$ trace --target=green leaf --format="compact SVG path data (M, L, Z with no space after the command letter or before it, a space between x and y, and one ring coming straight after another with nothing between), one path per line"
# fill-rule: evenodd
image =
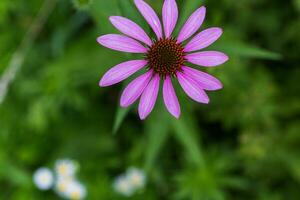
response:
M0 177L3 177L11 183L18 186L25 186L31 183L31 178L29 174L23 169L13 164L6 160L6 162L1 162L0 160Z
M116 133L119 129L122 123L129 112L130 111L130 107L124 108L123 108L119 106L117 110L116 117L115 115L115 120L113 128L113 133L116 134Z
M150 117L149 118L146 122L145 126L147 138L146 152L145 163L145 169L146 171L150 171L152 167L154 167L157 158L161 149L166 142L168 138L170 129L169 118L168 113L162 111L163 107L163 103L160 98L157 103L156 109L152 112Z
M221 42L213 46L216 48L220 51L222 51L228 54L229 55L233 55L242 56L250 58L259 58L264 59L277 60L281 59L281 55L277 53L275 53L271 51L265 50L261 48L255 46L242 43L243 42L229 41L228 40L225 42Z
M77 8L79 10L85 10L89 9L90 3L91 5L92 0L72 0L73 5L74 3L75 8Z
M119 0L119 5L121 12L123 16L130 19L139 24L142 24L147 25L145 20L143 20L143 19L134 5L132 1L129 1Z
M117 111L114 123L113 133L115 134L118 130L122 123L132 107L128 107L124 109L124 108L119 107ZM123 85L122 91L124 91L125 88L134 78L139 76L145 72L145 70L140 70L130 77L124 81L122 85ZM130 58L132 57L128 56L128 60L130 60Z
M178 142L182 144L182 145L185 149L187 156L191 161L193 163L199 166L203 166L204 165L204 161L202 153L199 145L197 142L196 134L198 134L193 130L199 130L199 128L196 128L190 123L192 118L188 117L190 118L189 121L186 114L183 118L183 115L180 120L174 119L171 120L172 125L175 136L177 138Z
M118 15L120 15L121 12L120 9L118 2L120 0L108 0L110 1L104 0L94 0L92 3L90 11L96 23L100 28L101 32L109 33L112 32L116 32L116 31L110 23L109 20L109 16Z

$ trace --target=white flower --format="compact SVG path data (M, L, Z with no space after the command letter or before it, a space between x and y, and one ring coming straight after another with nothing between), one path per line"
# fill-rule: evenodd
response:
M123 195L128 197L132 195L135 192L134 189L128 180L127 176L121 175L122 176L118 176L115 180L113 184L113 187L116 192Z
M54 180L53 173L47 168L43 167L41 168L40 168L35 172L33 176L33 180L36 186L41 190L47 190L51 188L53 184Z
M66 197L66 193L69 186L74 180L73 177L58 177L55 184L55 190L60 196L65 197Z
M77 170L77 162L76 164L73 160L67 159L63 159L61 160L57 160L55 164L55 170L58 176L59 177L63 177L74 176Z
M144 187L146 183L146 178L145 174L143 170L132 167L128 169L126 174L127 178L127 179L133 188L136 190L140 189Z
M65 197L66 197L72 200L80 200L85 198L86 196L86 189L84 185L77 181L71 181L67 186L65 193Z
M132 167L128 169L125 174L121 175L115 179L113 186L115 191L125 196L129 196L133 195L136 191L144 187L146 183L146 176L143 170L136 168Z
M85 198L86 194L86 190L85 186L76 180L72 177L61 177L57 179L55 186L55 191L62 197L68 199L75 200L79 200Z

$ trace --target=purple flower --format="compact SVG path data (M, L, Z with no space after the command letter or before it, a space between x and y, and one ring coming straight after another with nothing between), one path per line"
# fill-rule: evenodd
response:
M100 82L100 86L105 87L121 82L142 68L147 68L147 72L133 80L125 89L122 94L120 103L122 107L127 107L140 98L138 111L141 119L145 119L151 112L155 104L158 95L161 78L163 82L163 97L165 105L168 110L174 117L179 118L181 112L179 103L171 79L176 78L187 95L194 100L201 103L209 104L209 98L204 90L217 90L222 88L222 84L219 80L208 74L187 66L186 62L205 67L213 67L222 64L228 60L228 57L223 53L215 51L209 51L195 52L207 47L217 40L222 35L222 29L218 28L209 28L195 35L190 41L184 42L196 33L204 21L206 10L203 6L196 10L188 19L180 31L177 40L171 36L177 22L178 16L178 8L175 0L165 0L162 11L162 25L159 18L155 12L147 3L142 0L135 0L135 5L153 30L157 38L152 41L142 28L132 21L126 18L118 16L111 16L110 21L117 29L125 35L111 34L101 36L96 40L102 45L111 49L124 52L145 54L145 58L141 60L131 60L117 65L109 70L102 78Z

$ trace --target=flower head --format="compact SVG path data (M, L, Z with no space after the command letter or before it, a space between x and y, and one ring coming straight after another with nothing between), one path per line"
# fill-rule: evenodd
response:
M40 168L35 172L33 176L33 180L36 186L41 190L47 190L51 188L53 184L54 180L53 173L47 168L43 167L41 168Z
M132 167L127 170L127 178L130 183L136 190L140 189L144 187L146 183L146 178L145 174L143 170L136 168Z
M85 186L74 178L72 177L62 177L57 179L55 186L55 191L62 197L68 199L75 200L84 199L86 195L86 190Z
M68 187L74 180L74 178L72 177L58 177L55 184L55 190L58 194L62 196L67 196L65 195Z
M119 83L141 69L145 68L147 72L133 80L125 89L121 97L120 103L122 107L126 107L132 104L140 97L140 100L138 109L140 118L143 120L150 114L154 107L158 94L160 81L163 80L163 98L167 109L174 117L179 118L181 111L178 99L172 83L172 79L177 79L182 88L189 97L198 102L206 104L210 101L205 91L217 90L223 87L219 80L208 74L187 66L187 62L205 67L213 67L222 64L228 60L228 57L223 53L215 51L209 51L195 52L203 49L207 47L217 40L222 35L222 29L216 27L207 29L196 34L204 20L206 12L206 8L202 6L195 11L188 19L181 29L177 37L172 37L172 33L176 25L178 17L178 8L175 0L165 0L162 11L162 25L159 18L155 12L147 3L142 0L135 0L135 5L155 33L156 38L152 40L142 28L134 22L126 18L118 16L109 17L111 22L124 35L114 34L110 34L101 36L96 40L102 45L111 49L124 52L144 54L144 59L140 60L133 60L121 63L110 69L102 78L99 85L104 87ZM186 42L192 35L196 35L187 42Z
M55 170L57 174L58 177L69 177L74 176L77 170L77 162L76 164L73 160L67 159L63 159L61 160L57 160L55 164Z
M114 182L113 187L116 192L125 196L131 196L137 191L141 189L145 186L146 182L146 176L143 170L133 167L129 167L125 173L117 177Z
M116 192L120 194L128 197L132 195L135 192L134 187L133 188L129 181L126 175L121 175L119 176L115 179L115 180L113 184L113 187Z
M86 189L84 185L77 181L71 181L67 186L65 193L65 196L70 199L73 200L80 200L85 198L86 196Z

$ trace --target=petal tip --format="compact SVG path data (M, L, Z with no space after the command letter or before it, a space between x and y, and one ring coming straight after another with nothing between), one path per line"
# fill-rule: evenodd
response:
M224 55L224 63L228 61L229 59L229 58L225 53Z
M201 16L205 17L206 13L206 7L205 6L201 6L198 10L199 14L201 14Z
M145 120L146 119L148 115L145 114L145 112L142 112L139 108L138 113L139 113L139 117L141 120Z
M120 16L109 16L109 18L108 18L110 22L114 25L117 21L122 19L122 17Z
M147 118L144 116L139 115L140 120L145 120Z
M99 82L99 86L102 87L106 87L105 80L102 78Z
M199 9L199 11L203 17L204 19L206 15L206 7L205 6L201 6Z
M136 4L139 4L143 2L142 0L134 0L135 5Z
M219 27L216 27L216 29L220 32L221 36L223 33L223 29Z
M180 112L176 113L172 113L172 116L176 118L177 119L179 119L181 114Z
M100 36L96 39L98 43L102 45L103 39L104 41L104 36Z
M129 106L129 104L127 100L125 100L124 95L123 93L120 99L120 106L123 108L125 108Z
M210 100L208 97L207 99L202 102L203 103L205 104L209 104Z
M123 109L124 108L128 107L128 103L124 101L121 99L120 101L120 105Z
M112 85L115 83L113 83L109 80L108 80L106 76L105 78L105 74L99 82L99 86L102 87L107 87Z
M200 12L200 10L205 12L206 11L206 7L205 6L201 6L199 9Z
M211 27L213 28L209 28L211 29L215 31L215 32L218 36L219 38L223 33L223 29L219 27Z
M217 88L216 86L216 90L220 90L223 89L223 84L221 82L220 85L219 84Z
M112 23L116 18L116 16L109 16L109 21Z

